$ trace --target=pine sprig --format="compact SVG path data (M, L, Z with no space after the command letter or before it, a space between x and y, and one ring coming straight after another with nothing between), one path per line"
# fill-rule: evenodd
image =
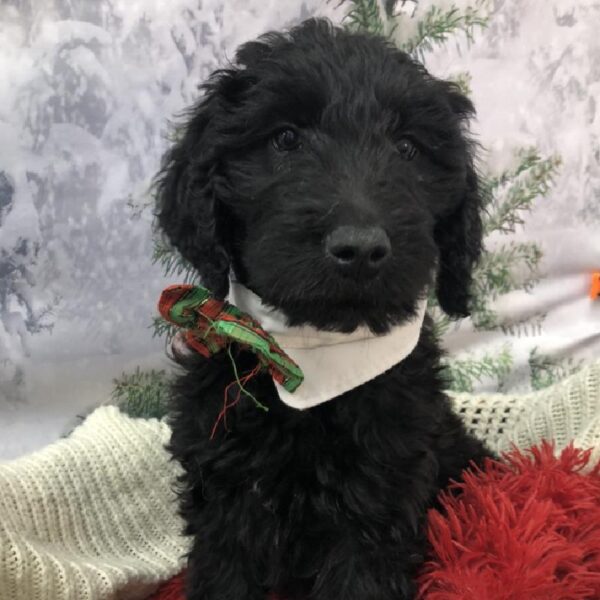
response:
M476 329L492 330L502 326L495 312L490 309L490 304L500 296L515 290L522 289L529 291L539 279L538 267L542 256L540 248L534 243L520 243L510 242L493 251L484 252L474 274L472 291L474 302L472 309L472 322ZM523 274L519 272L524 266L527 272Z
M462 9L453 4L448 8L443 8L436 6L432 6L417 25L417 34L411 39L401 45L402 49L417 58L423 60L425 54L437 46L445 44L452 35L463 34L469 42L473 42L475 30L486 28L489 22L489 18L487 14L488 0L476 0L475 4Z
M532 146L521 148L516 152L517 164L509 168L504 170L499 174L494 176L490 175L485 181L489 194L493 195L501 187L505 185L509 182L517 178L523 173L539 164L543 160L537 148Z
M524 223L524 213L531 211L537 199L548 193L560 164L560 158L553 156L544 159L536 148L523 148L517 152L517 160L514 166L484 180L482 190L486 209L483 220L486 235L495 232L505 234L514 233L516 227ZM501 295L520 288L529 291L539 280L539 265L543 253L537 244L510 242L493 251L485 251L474 273L473 290L472 322L476 329L489 330L500 328L507 332L516 331L520 333L529 331L526 322L503 324L489 305Z
M197 279L197 273L191 264L181 256L177 250L159 238L155 240L152 259L153 263L161 266L165 277L175 276L180 277L183 273L183 279L185 283L194 283Z
M506 335L519 337L526 336L541 335L543 323L547 315L546 313L538 313L532 317L530 316L521 319L504 321L500 326L501 331Z
M456 392L473 392L476 383L481 383L486 380L492 379L497 381L497 386L500 387L504 378L509 375L513 365L513 358L509 350L506 346L498 355L494 355L486 354L480 357L467 359L454 359L445 365L449 379L449 389Z
M167 345L172 339L176 333L178 329L174 325L170 323L160 316L156 316L158 317L154 317L152 322L151 327L153 331L153 337L165 337Z
M122 411L130 416L138 418L161 418L167 413L168 378L164 370L156 370L142 371L138 366L132 374L123 373L121 377L113 380L114 387L112 393L112 400Z
M498 177L490 179L487 184L487 211L484 217L484 230L487 235L493 232L508 233L515 233L516 227L523 224L523 213L531 210L536 199L547 194L553 183L561 162L560 158L556 156L542 159L535 149L526 149L519 152L520 161L516 168L505 172Z
M583 361L576 362L571 358L564 359L551 357L540 353L537 347L531 350L528 361L531 375L531 385L534 390L542 389L550 386L580 370Z
M461 93L468 97L472 95L472 91L471 86L472 76L467 72L456 73L454 76L448 78L449 81L451 81L457 85Z
M356 32L370 33L376 35L383 35L385 30L385 25L382 17L378 0L350 0L349 2L352 6L344 18L344 25L348 30Z
M439 306L434 293L432 292L429 299L427 309L428 313L432 319L432 331L434 336L440 341L446 333L450 330L452 323L451 319L443 312Z
M484 252L474 272L474 293L487 299L494 299L501 295L517 289L531 289L532 285L537 282L537 278L528 277L525 282L520 280L514 266L524 266L531 273L536 273L542 253L537 244L531 242L523 243L510 242L492 251Z
M484 251L478 264L474 270L472 288L471 318L474 328L482 330L492 330L500 328L509 333L512 327L522 332L528 330L524 322L508 324L499 321L498 315L489 307L500 295L519 289L530 290L539 280L539 263L543 254L537 244L509 242L492 251ZM440 309L433 293L429 297L428 308L433 320L433 330L435 335L440 338L449 331L452 321Z

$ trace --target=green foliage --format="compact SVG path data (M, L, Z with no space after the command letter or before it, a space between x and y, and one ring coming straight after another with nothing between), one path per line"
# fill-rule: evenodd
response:
M378 0L350 0L351 7L344 19L344 24L347 29L351 31L370 33L377 35L383 35L385 30L384 21L380 11Z
M485 202L484 229L487 235L494 233L505 235L515 232L516 228L524 223L524 213L531 211L536 201L549 191L560 164L559 157L542 158L536 148L523 148L516 152L516 164L497 175L484 178L483 189ZM527 333L527 328L524 322L505 327L490 306L501 295L519 289L529 291L539 280L539 264L543 253L537 244L508 241L497 248L485 251L474 273L472 319L473 325L478 329L491 330L501 327L508 333Z
M513 359L509 348L505 347L498 355L494 355L486 354L477 358L457 359L453 359L445 364L449 381L449 389L456 392L472 392L476 383L481 383L489 379L496 380L498 388L501 387L503 380L510 374L513 364Z
M439 308L435 295L435 291L432 290L428 299L427 311L432 319L432 328L434 336L439 340L442 340L443 336L449 331L453 323L449 317Z
M177 331L177 328L171 323L167 321L160 316L157 316L152 319L151 327L153 331L153 337L164 337L167 343L170 342Z
M543 389L558 382L581 369L581 362L576 362L571 358L563 359L550 357L540 353L536 347L530 353L528 361L531 375L531 385L534 390Z
M121 377L113 380L114 386L112 394L112 398L115 403L122 411L130 416L138 418L162 418L167 412L166 402L168 389L168 378L164 370L141 371L138 366L132 374L123 373Z
M451 81L457 85L459 89L464 95L469 96L472 94L471 86L472 76L467 72L460 72L449 78L449 81Z
M181 256L177 250L158 237L154 244L153 255L152 259L154 264L158 264L162 267L165 277L174 276L180 278L182 274L184 283L193 283L198 279L195 271L191 264Z
M535 243L519 243L511 242L491 251L484 252L474 272L472 292L473 296L472 315L473 325L478 329L492 330L502 325L497 316L490 308L490 304L501 295L514 290L523 289L528 290L537 280L537 267L542 255L541 251ZM524 277L520 272L525 267L528 272Z
M523 336L541 336L543 323L546 317L546 313L537 313L532 316L527 316L520 319L509 319L501 323L500 328L503 333L507 335L520 337Z
M547 194L553 182L561 162L560 158L555 156L542 158L536 148L524 148L517 152L517 166L505 171L498 176L489 178L484 185L487 212L484 219L484 229L487 235L494 232L507 233L514 233L516 227L523 224L523 213L532 210L535 200Z
M470 43L472 41L476 30L486 28L489 22L488 9L489 0L476 0L473 4L461 9L454 4L447 8L436 6L431 6L417 25L417 34L411 39L401 44L401 48L415 57L423 60L425 54L433 50L435 46L443 45L452 37L462 33Z
M400 48L415 57L423 60L425 54L430 51L436 46L445 44L452 36L463 34L468 41L472 41L476 30L487 27L489 20L488 14L490 0L475 0L473 4L466 7L460 8L453 4L447 8L432 6L418 22L416 35L406 41L399 44ZM357 31L390 37L407 17L403 14L393 15L395 2L386 2L386 10L381 10L379 0L347 0L350 7L344 19L344 26L351 31Z

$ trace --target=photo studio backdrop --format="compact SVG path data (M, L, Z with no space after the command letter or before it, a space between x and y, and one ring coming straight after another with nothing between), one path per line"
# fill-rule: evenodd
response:
M600 269L600 5L594 0L471 0L406 2L299 0L3 0L0 4L0 460L20 455L58 438L96 405L111 400L160 404L170 368L164 352L166 336L155 319L155 303L164 285L181 281L187 267L152 234L152 201L149 185L168 142L169 122L198 96L197 85L231 58L237 45L268 30L287 27L311 16L327 16L344 26L379 33L422 60L434 75L457 81L474 101L479 113L472 130L482 145L480 165L487 194L487 250L476 276L476 305L472 320L450 323L431 306L447 348L454 390L529 390L551 384L600 354L600 301L589 298L592 273Z

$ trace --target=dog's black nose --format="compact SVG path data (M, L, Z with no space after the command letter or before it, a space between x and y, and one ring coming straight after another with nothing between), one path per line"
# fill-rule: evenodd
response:
M391 246L389 238L385 231L379 227L367 227L339 226L326 238L326 251L329 257L334 260L339 269L345 272L365 272L375 274L391 254Z

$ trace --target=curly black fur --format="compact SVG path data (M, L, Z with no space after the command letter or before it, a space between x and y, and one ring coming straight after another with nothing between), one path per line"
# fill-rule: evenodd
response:
M233 67L216 72L205 86L205 96L192 108L180 139L167 155L158 183L160 225L173 245L196 267L204 283L222 298L227 294L230 271L267 303L283 310L291 324L309 324L327 330L350 331L364 323L380 334L412 315L418 302L436 282L439 305L451 316L467 315L471 270L481 251L480 199L466 123L474 108L455 86L430 76L421 65L380 38L344 32L321 20L310 20L286 33L271 33L239 48ZM209 434L223 405L224 389L235 377L227 354L206 360L199 356L181 361L185 369L174 390L171 453L183 465L181 509L193 542L188 564L187 591L189 600L263 600L270 589L292 600L399 600L413 597L415 570L423 560L425 512L449 478L457 478L470 459L480 460L488 451L467 434L448 404L439 365L440 354L427 320L417 347L409 357L388 372L332 401L303 412L282 405L270 377L261 374L247 386L270 410L266 413L244 400L228 412L226 425L212 441ZM323 250L326 237L339 225L383 227L392 252L380 271L371 277L344 277ZM237 349L235 360L241 373L254 368L256 358ZM298 143L284 148L273 142L283 130L291 130Z

